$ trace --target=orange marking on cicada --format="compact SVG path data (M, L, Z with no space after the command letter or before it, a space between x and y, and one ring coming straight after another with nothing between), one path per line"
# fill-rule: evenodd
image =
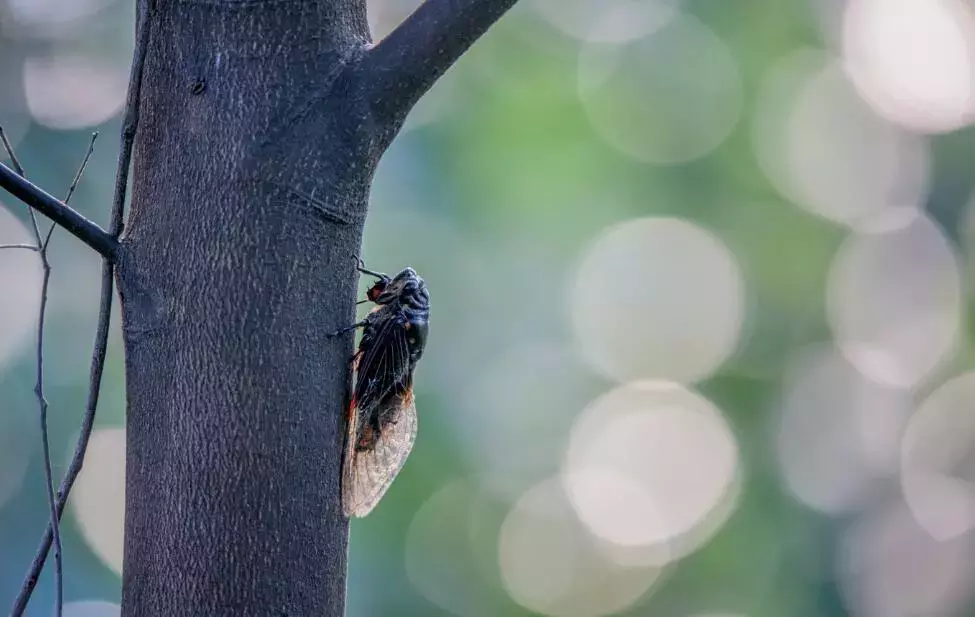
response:
M367 424L363 428L362 435L358 441L357 446L360 449L368 449L375 443L376 439L375 431L371 425Z

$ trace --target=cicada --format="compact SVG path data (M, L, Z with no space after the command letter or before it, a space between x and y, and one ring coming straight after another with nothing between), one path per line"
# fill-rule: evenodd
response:
M353 390L347 414L346 438L342 468L342 503L345 516L366 516L383 496L403 466L414 444L417 432L417 418L413 392L414 371L426 345L430 306L427 285L410 266L392 277L365 269L360 262L358 271L377 277L377 282L367 291L367 299L376 305L364 320L338 331L335 335L363 327L362 337L352 360L354 373Z

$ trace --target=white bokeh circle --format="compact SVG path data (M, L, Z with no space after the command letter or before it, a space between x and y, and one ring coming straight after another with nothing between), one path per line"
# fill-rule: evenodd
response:
M466 617L491 617L505 612L505 608L497 597L496 588L484 579L483 571L478 567L481 559L496 569L496 549L493 534L489 541L481 542L476 517L477 509L486 506L481 494L470 479L450 481L435 492L416 512L407 530L405 542L405 565L407 577L420 595L451 614Z
M898 470L901 431L913 406L909 392L879 384L866 378L847 362L834 346L822 345L802 350L787 365L782 406L775 436L776 451L787 488L807 506L828 514L841 515L862 506L884 490L886 480L894 477Z
M843 16L842 39L844 66L861 96L881 115L891 121L915 131L935 133L955 130L975 120L975 22L970 7L960 0L849 0Z
M758 163L766 177L783 196L813 214L850 227L870 226L891 219L901 220L915 216L927 187L930 171L929 153L924 141L877 116L858 94L838 62L820 50L798 49L780 60L769 70L760 88L753 124L753 141Z
M911 417L904 436L901 452L901 480L904 497L918 524L935 539L941 541L952 539L975 529L975 468L971 465L975 452L975 414L971 413L975 405L975 373L968 373L948 381L930 394Z
M122 614L120 605L110 602L98 600L84 600L66 603L63 607L62 617L118 617Z
M831 265L827 285L827 316L835 341L845 356L859 371L872 380L895 387L910 388L919 385L954 353L957 342L961 313L961 287L959 266L948 239L930 218L921 215L905 226L886 232L853 234L844 242Z
M32 34L45 34L62 38L85 21L111 5L116 4L120 0L10 0L6 3L10 19L17 31L28 30Z
M529 4L545 21L562 32L580 40L603 43L617 43L629 41L648 35L668 20L674 13L673 9L681 0L576 0L569 2L562 0L531 0Z
M487 364L464 386L461 399L464 412L454 426L470 464L489 476L492 490L513 498L521 494L529 483L534 483L551 474L561 460L563 444L569 433L573 421L596 389L592 376L568 348L536 341L521 341Z
M35 334L40 298L40 288L43 274L40 260L35 252L23 249L1 249L0 254L0 287L3 299L0 304L0 368L25 348ZM4 204L0 203L0 244L33 244L35 240L33 234Z
M711 375L735 350L743 326L745 299L744 280L735 258L718 237L691 222L670 218L642 218L624 222L605 229L586 248L572 282L569 305L575 338L584 359L601 374L621 382L644 378L661 378L685 383L697 381Z
M95 554L116 573L122 573L125 497L125 465L126 437L125 430L120 428L95 429L90 438L83 468L77 479L70 503L83 538Z
M636 602L653 586L661 572L660 568L621 566L608 559L576 517L568 502L559 478L551 478L536 485L521 496L510 510L501 527L498 550L498 560L503 586L516 603L535 612L556 617L594 617L622 611Z
M710 401L672 382L636 382L617 388L594 401L575 422L563 466L563 481L572 506L593 534L609 543L625 547L650 547L663 555L659 547L666 547L666 560L681 558L700 547L722 525L733 510L738 494L739 464L737 442L724 416Z
M962 610L972 598L971 580L975 573L975 543L970 535L952 541L938 542L919 527L902 501L880 504L857 519L844 533L837 556L837 567L840 591L850 614L860 617L903 617L960 615Z
M704 24L690 15L675 13L661 27L649 35L616 45L588 44L580 54L578 83L580 99L595 131L615 148L642 161L654 164L679 164L704 156L721 144L738 122L743 106L743 88L737 65L728 47Z
M120 112L124 103L128 82L128 64L111 62L98 58L64 50L56 54L30 57L24 63L23 79L25 95L29 111L36 122L53 129L78 129L100 125ZM69 91L72 96L63 96Z

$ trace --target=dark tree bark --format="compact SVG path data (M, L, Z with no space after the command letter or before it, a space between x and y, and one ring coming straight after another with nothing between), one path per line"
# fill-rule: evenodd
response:
M516 0L429 0L382 43L370 43L364 0L151 0L142 15L148 31L134 155L131 210L122 238L69 216L70 230L112 260L121 299L126 363L127 413L126 518L122 613L127 616L335 616L344 614L348 523L341 511L339 481L352 337L329 339L325 335L353 321L358 256L372 175L414 102ZM37 208L38 194L0 177L0 184Z

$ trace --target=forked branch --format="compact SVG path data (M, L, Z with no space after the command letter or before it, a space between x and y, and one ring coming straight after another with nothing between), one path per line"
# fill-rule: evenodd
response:
M368 101L374 111L382 120L393 123L401 122L412 107L479 37L487 31L518 0L427 0L392 32L369 51L363 61L362 67L366 70Z
M113 259L117 246L117 240L96 224L40 188L33 184L5 165L0 162L0 187L32 208L43 214L100 253L104 258Z
M36 245L4 245L3 248L29 248L39 254L43 270L37 331L36 356L36 372L35 393L39 406L39 418L42 441L45 478L45 494L48 500L49 510L49 526L52 530L55 547L56 566L55 571L55 617L61 617L63 606L63 565L62 548L59 531L59 517L54 493L47 417L48 405L44 390L44 340L46 309L51 268L47 253L48 245L55 226L53 222L46 238L42 241L40 229L33 211L29 209ZM64 203L68 203L78 184L92 154L97 133L94 133L82 162L67 192ZM0 127L0 140L16 171L22 178L26 179L25 172L3 130Z

